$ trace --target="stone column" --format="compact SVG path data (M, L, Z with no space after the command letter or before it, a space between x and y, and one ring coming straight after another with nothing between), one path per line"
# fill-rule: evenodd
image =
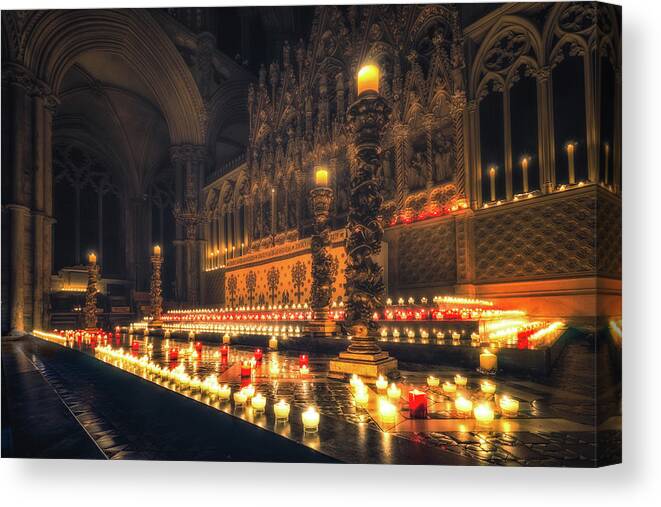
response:
M403 123L399 123L394 126L393 130L395 145L395 176L396 198L396 204L397 212L403 212L404 204L408 189L407 182L407 172L406 161L408 138L408 125Z
M503 111L504 127L503 131L504 137L504 163L506 187L506 200L509 201L513 198L512 171L512 147L511 124L510 91L510 89L507 85L503 91Z
M383 279L383 269L374 259L381 249L383 230L379 217L383 198L376 177L381 161L381 139L390 114L390 108L384 99L376 92L369 90L362 93L350 108L347 115L356 151L356 164L352 170L350 202L346 241L347 261L346 273L347 285L346 325L353 339L346 352L342 352L337 359L330 360L329 377L342 378L355 373L370 380L397 370L397 361L381 350L374 335L375 325L372 319L373 312L382 305L384 288Z
M466 202L470 202L470 197L471 189L470 180L465 177L468 171L466 166L465 147L465 143L468 138L465 134L465 126L466 96L464 92L456 92L452 97L450 111L453 124L453 146L455 166L455 182L458 194L466 199Z
M598 49L591 49L584 55L584 68L586 111L586 126L587 148L588 170L588 178L590 182L599 182L599 162L601 158L602 151L601 146L600 124L601 69L601 60Z
M479 133L479 115L478 102L474 100L467 103L466 109L468 120L468 140L467 144L469 148L468 157L468 164L469 170L468 179L472 191L470 194L470 204L473 210L482 206L481 171L481 165L479 143L480 136Z
M547 193L552 192L555 187L556 176L555 175L555 143L553 113L553 101L551 75L551 68L547 66L539 69L536 74L537 80L538 122L539 168L539 174L540 188L543 193Z
M423 119L423 123L425 131L425 154L426 152L425 161L426 159L425 171L426 187L430 189L433 185L433 140L432 135L435 122L435 118L433 114L426 114Z

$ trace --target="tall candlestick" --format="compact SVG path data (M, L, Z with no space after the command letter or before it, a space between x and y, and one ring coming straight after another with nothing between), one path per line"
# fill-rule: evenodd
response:
M521 159L522 172L523 180L523 192L526 193L529 191L528 174L529 157L525 156Z
M378 67L369 63L361 68L358 73L358 93L359 97L363 92L371 91L379 93L379 76L380 72Z
M276 217L276 201L275 188L271 188L271 234L275 236L276 230L276 225L277 224Z
M575 172L574 159L575 145L573 142L569 142L566 146L568 160L569 180L569 184L575 184Z
M496 199L496 186L495 182L496 168L492 166L489 170L490 180L490 193L491 201L495 201Z
M605 168L604 179L604 183L608 184L609 163L609 144L605 142L604 146L605 158Z

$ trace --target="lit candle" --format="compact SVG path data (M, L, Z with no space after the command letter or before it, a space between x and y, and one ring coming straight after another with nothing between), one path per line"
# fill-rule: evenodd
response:
M97 258L96 254L93 252L91 252L88 256L88 258L89 264L94 265L96 264Z
M227 384L223 384L225 385L220 386L217 391L219 399L224 400L229 400L231 393L231 389Z
M362 66L358 73L358 96L365 92L371 91L379 93L379 76L380 72L378 66L371 64Z
M438 387L440 384L440 379L431 375L427 377L427 385L430 387Z
M274 413L276 420L288 420L290 411L290 406L285 400L281 400L276 404L274 406Z
M247 394L242 390L235 392L233 396L235 405L244 405L246 402L248 398Z
M266 399L264 396L260 394L256 394L251 400L251 404L253 408L256 412L263 412L265 408L266 403Z
M225 333L223 337L223 342L221 342L225 345L229 345L231 341L230 335L226 333Z
M387 395L390 400L396 402L400 400L401 396L401 390L395 383L391 383L389 388L387 390Z
M486 372L493 372L497 370L497 356L487 349L484 349L480 356L479 360L480 364L480 369Z
M278 363L273 361L270 365L269 370L270 375L276 377L279 375L280 371L280 367Z
M388 388L388 383L386 379L385 379L381 374L376 381L376 387L378 391L384 391Z
M523 192L526 193L529 191L528 177L528 173L529 157L525 156L521 159L522 174L523 180Z
M396 422L396 418L397 410L395 405L384 399L379 400L379 410L378 412L382 422L387 423L393 424Z
M369 393L368 389L363 385L362 388L358 389L355 394L355 398L356 406L361 407L367 406L369 399Z
M493 165L489 170L490 180L490 194L491 200L492 202L496 200L496 182L495 184L496 169Z
M255 394L255 387L251 384L249 384L241 389L246 395L248 399L252 398Z
M278 341L275 336L271 336L270 341L269 339L268 345L269 349L274 350L276 350L278 347Z
M328 170L322 166L317 166L315 174L315 183L317 187L328 187Z
M517 414L519 410L519 401L511 398L505 395L499 398L499 402L500 408L503 414L508 415L512 415L512 416Z
M575 184L575 172L574 159L575 145L573 142L569 142L566 144L566 148L568 159L569 183L570 184Z
M467 377L458 374L454 376L454 381L457 386L465 387L467 384Z
M254 353L254 358L256 362L261 362L263 358L263 351L259 348L257 348Z
M159 245L155 245L153 249L153 253L155 257L160 257L161 253L161 248Z
M427 397L425 392L415 389L408 392L409 412L411 418L418 419L422 419L427 417Z
M310 371L308 367L305 365L301 367L300 368L300 374L303 375L308 375Z
M305 366L309 366L309 359L308 355L305 354L301 354L299 357L299 366L301 367Z
M492 382L486 380L481 383L481 391L486 394L488 395L492 395L495 393L496 389L496 385Z
M487 425L491 423L494 419L494 413L493 409L490 404L486 403L481 403L474 408L474 416L478 423Z
M455 408L458 414L463 416L467 416L472 412L473 406L473 402L461 396L455 399Z
M447 394L451 394L456 393L457 389L457 385L453 383L449 382L444 382L443 385L443 392Z
M604 183L608 183L609 163L609 145L608 143L604 143L605 161L604 159L605 165Z
M306 411L302 413L302 420L305 432L314 432L318 431L319 421L320 417L318 412L316 411L314 407L309 407Z
M247 361L243 361L241 364L240 374L242 378L250 377L252 372L251 364Z
M349 382L351 386L354 390L358 387L357 386L364 384L363 383L359 376L355 374L353 374Z

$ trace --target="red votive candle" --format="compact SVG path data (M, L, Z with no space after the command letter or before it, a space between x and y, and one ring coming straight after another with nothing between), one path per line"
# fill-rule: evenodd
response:
M304 354L301 354L299 357L299 367L303 367L304 366L309 367L309 359L308 355Z
M527 349L529 344L529 338L528 340L529 334L527 330L519 333L518 332L517 341L517 348L521 350Z
M169 352L169 357L170 361L177 361L179 357L179 349L177 348L171 348Z
M203 351L202 350L203 346L201 342L196 342L195 347L196 352L199 354Z
M257 348L254 353L254 358L256 362L261 362L263 358L263 353L262 349L258 348Z
M131 345L131 348L134 350L138 350L140 346L139 342L137 341L133 341Z
M229 352L229 347L225 345L223 346L222 346L220 350L221 354L221 359L225 360L225 362L228 358Z
M427 397L425 392L414 389L409 391L408 398L409 403L410 417L416 419L423 419L427 417Z
M244 360L241 364L241 368L240 372L242 378L249 377L251 376L252 369L250 363Z

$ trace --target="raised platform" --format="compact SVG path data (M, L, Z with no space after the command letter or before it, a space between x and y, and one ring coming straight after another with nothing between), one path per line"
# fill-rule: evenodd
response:
M346 351L339 353L338 358L330 360L328 377L334 379L341 380L345 380L355 374L369 382L375 381L379 376L388 377L397 372L397 360L384 351L374 354L357 354Z

